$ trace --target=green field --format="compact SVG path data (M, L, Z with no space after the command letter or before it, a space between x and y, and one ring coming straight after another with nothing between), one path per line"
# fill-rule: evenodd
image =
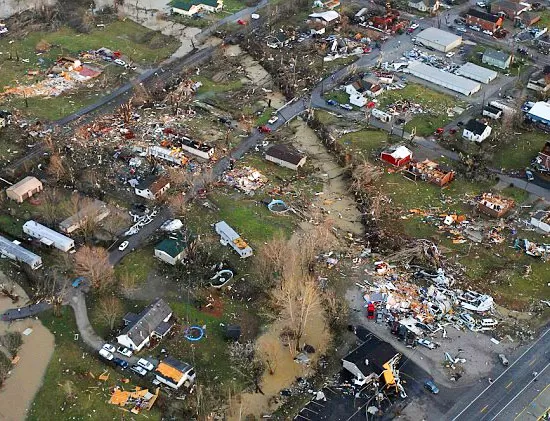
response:
M491 165L496 168L513 169L523 169L529 166L531 162L549 139L547 134L539 132L524 132L520 135L515 135L507 143L496 148Z
M378 155L379 150L388 144L388 133L381 130L367 129L345 134L337 141L349 150L366 158L372 158L374 154Z

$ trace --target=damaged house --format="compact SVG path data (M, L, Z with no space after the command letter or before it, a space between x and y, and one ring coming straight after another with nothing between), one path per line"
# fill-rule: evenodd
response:
M229 245L238 253L241 258L252 256L253 252L252 248L248 245L244 239L238 234L224 221L221 221L215 224L215 230L220 236L220 242L224 245Z
M125 327L117 338L117 342L121 345L134 351L139 351L153 339L161 339L167 335L175 323L172 319L172 311L169 305L162 299L157 299L143 310L141 313L137 314L130 312L123 317Z
M543 69L544 70L534 73L529 80L527 85L527 89L530 89L539 92L547 92L550 88L550 66L546 65Z
M537 157L533 160L532 164L534 168L543 173L550 173L550 142L546 142L542 150L538 153Z
M550 233L550 210L539 210L531 217L530 222L533 226L537 228L546 233Z
M138 183L135 187L135 194L141 197L151 200L156 200L160 198L170 187L170 182L169 178L163 176L159 177L152 176L145 179Z
M345 90L349 97L349 102L353 105L360 107L364 106L370 101L368 97L373 98L379 96L383 91L383 87L376 83L360 78L350 84L346 85Z
M106 218L111 213L105 202L95 199L93 199L78 210L78 212L62 221L59 225L60 230L65 233L69 234L79 229L86 224L89 219L93 219L94 222L99 222Z
M500 218L506 215L513 207L515 202L511 199L505 198L495 194L491 193L483 193L478 202L478 209L483 213L496 218Z
M412 160L412 151L406 147L402 145L395 145L388 148L381 153L380 158L381 160L397 167L404 166Z
M455 178L455 173L452 169L441 166L436 162L427 159L421 162L410 162L404 173L406 177L414 181L421 180L429 182L438 186L442 187L450 183Z
M172 357L167 357L159 363L154 372L156 379L157 380L173 389L178 389L183 385L186 387L190 387L194 382L196 375L194 368L189 364L178 360Z

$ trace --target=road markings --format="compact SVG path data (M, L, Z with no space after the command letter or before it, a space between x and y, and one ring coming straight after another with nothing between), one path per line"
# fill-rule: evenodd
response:
M480 412L482 413L486 411L488 407L488 405L486 405L486 406L482 408Z
M521 360L523 356L527 353L539 342L550 332L550 329L547 329L528 349L524 351L524 353L518 358L502 373L496 378L493 384L500 379L503 375L507 373L508 370ZM474 399L457 415L451 421L455 421L477 401L492 385L489 385Z
M491 419L492 421L496 419L517 397L524 392L525 389L534 383L535 380L547 369L550 364L549 362L541 371L522 388L505 406Z
M534 358L534 359L530 361L528 365L531 366L537 361L537 358Z
M514 420L514 421L519 419L520 417L530 405L538 399L550 386L550 384L549 384L523 409L522 412L518 414Z
M513 381L510 381L505 387L507 390L513 383Z

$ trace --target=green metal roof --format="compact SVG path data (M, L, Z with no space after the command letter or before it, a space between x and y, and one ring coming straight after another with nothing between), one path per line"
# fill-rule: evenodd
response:
M155 246L155 250L159 250L164 252L174 258L175 258L182 252L187 248L187 244L184 239L178 239L169 238L165 239Z
M205 5L213 7L217 7L219 1L215 0L173 0L170 2L170 6L180 9L184 10L189 11L192 6L195 5Z

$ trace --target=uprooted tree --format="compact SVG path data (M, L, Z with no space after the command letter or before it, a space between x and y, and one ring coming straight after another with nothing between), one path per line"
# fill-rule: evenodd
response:
M115 279L113 266L110 264L108 252L103 247L96 247L84 246L79 249L75 255L75 272L79 275L88 278L93 288L100 289L104 289L111 285Z

